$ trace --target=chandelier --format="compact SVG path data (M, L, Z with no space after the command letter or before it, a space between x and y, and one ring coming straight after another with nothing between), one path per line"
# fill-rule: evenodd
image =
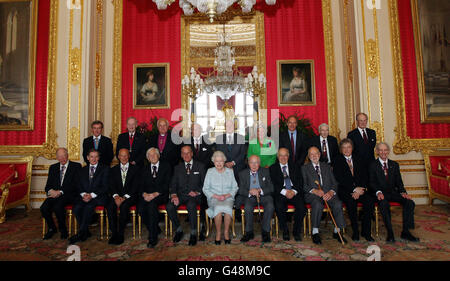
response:
M201 13L207 14L212 24L216 15L219 15L226 11L227 9L235 3L238 3L242 9L243 12L246 13L250 12L255 4L256 4L256 0L179 0L179 4L180 8L182 8L185 15L189 16L193 14L195 9L196 9ZM152 0L157 6L158 10L164 10L176 0ZM274 5L276 2L276 0L265 0L266 4L270 5Z

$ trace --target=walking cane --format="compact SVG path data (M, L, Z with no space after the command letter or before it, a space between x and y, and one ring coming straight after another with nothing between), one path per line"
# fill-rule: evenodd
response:
M335 227L338 231L337 233L338 233L340 240L342 244L342 245L346 245L345 244L341 235L340 228L338 228L333 215L329 206L327 202L327 201L324 200L326 207L330 215ZM320 181L315 181L315 183L318 187L319 190L322 190L322 188L319 182Z
M256 197L257 201L258 213L259 224L261 225L262 228L261 216L260 201L260 195L258 192L258 195ZM264 242L261 243L261 249L264 245Z

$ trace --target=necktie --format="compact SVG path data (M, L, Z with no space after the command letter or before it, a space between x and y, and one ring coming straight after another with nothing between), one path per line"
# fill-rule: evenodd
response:
M232 137L230 136L228 136L227 140L228 148L228 149L231 153L232 148L232 144L231 146L232 142Z
M366 133L364 129L363 131L363 135L364 143L367 144L368 144L368 138Z
M199 145L198 140L195 144L195 151L196 155L198 155L199 149Z
M123 167L121 169L121 173L123 186L125 186L126 177L127 173L127 168Z
M98 144L99 142L98 137L95 137L94 140L94 146L95 150L98 150Z
M91 182L94 176L95 172L95 166L90 166L90 170L89 177L90 182Z
M318 164L315 168L316 171L319 178L320 183L322 184L321 173L320 172L320 168Z
M388 170L386 162L383 162L383 168L386 180L388 180Z
M60 175L60 181L61 187L63 182L65 171L65 166L61 166Z
M291 190L292 188L290 178L288 174L287 173L287 166L283 166L282 168L284 180L285 186L287 190Z
M327 148L326 142L325 138L322 142L322 156L326 163L327 162L328 164Z
M352 160L353 159L349 158L347 159L347 163L349 167L352 174L352 176L354 176L354 172L353 167Z
M130 150L130 154L132 151L132 147L134 139L134 134L133 133L129 135L129 140Z
M293 161L295 162L295 145L293 135L293 133L291 133L291 137L290 140L291 144L292 156Z
M256 184L256 177L257 173L255 172L251 172L251 173L253 184Z
M186 171L189 176L191 172L191 164L189 163L185 166L187 166Z
M156 178L157 174L156 168L157 169L156 165L152 167L152 177L155 178Z

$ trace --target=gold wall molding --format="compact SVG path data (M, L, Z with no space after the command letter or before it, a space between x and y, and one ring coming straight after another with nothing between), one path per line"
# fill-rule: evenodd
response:
M425 161L423 160L394 160L397 162L401 165L425 165Z
M400 172L411 172L409 173L414 172L424 172L426 171L425 168L419 168L417 169L400 169Z
M102 77L103 57L103 29L104 17L103 13L104 7L104 0L97 0L96 5L97 33L96 44L95 67L95 77L96 99L96 104L95 119L99 120L103 119L102 89L101 84Z
M378 77L379 67L377 58L378 50L377 45L375 40L371 39L370 39L366 41L367 51L366 50L367 62L366 64L368 75L369 73L369 77L373 78L373 79Z
M393 60L393 68L396 108L396 113L397 123L395 129L395 136L393 148L395 154L405 154L413 151L425 153L430 153L434 150L441 148L450 148L450 138L434 139L413 139L408 136L407 129L406 114L405 109L404 82L402 64L402 52L400 38L398 11L398 5L397 0L389 0L389 12L391 36L391 45Z
M32 165L32 170L37 170L35 171L42 170L48 170L50 166L51 165Z
M123 0L113 0L114 10L114 35L113 58L113 81L112 114L112 131L110 136L114 145L115 150L118 135L120 134L121 128L121 96L122 86L121 82L122 78L122 34L123 12Z
M81 50L78 48L71 48L69 52L69 67L70 83L73 85L77 84L81 84Z
M349 15L349 9L354 8L350 4L354 0L344 0L343 7L344 37L345 35L344 46L346 60L347 84L347 90L345 94L346 105L346 118L347 128L348 130L353 121L354 123L355 111L355 93L354 88L353 51L351 39L351 35L350 28L353 26ZM351 127L348 131L352 130ZM354 31L354 29L351 30Z
M72 127L69 132L68 138L69 140L67 149L68 148L70 159L74 159L79 160L80 158L80 132L79 128L75 127Z
M0 146L0 153L3 155L31 155L37 157L41 156L50 159L55 159L55 152L58 147L55 120L55 116L56 106L55 102L56 96L56 79L57 57L57 40L58 22L59 0L51 0L50 5L49 34L48 57L47 91L47 107L46 131L45 142L40 145L10 145Z

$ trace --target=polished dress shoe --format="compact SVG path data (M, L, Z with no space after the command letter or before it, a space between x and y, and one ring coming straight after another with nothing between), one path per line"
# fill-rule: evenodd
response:
M220 245L221 244L221 240L215 240L215 245Z
M147 248L155 248L158 242L158 238L154 239L149 239L149 242L147 244Z
M341 243L340 237L339 237L338 233L333 233L333 238L337 240ZM342 236L342 234L341 232L342 239L344 243L347 243L347 239L346 241L345 237Z
M314 244L322 244L321 238L319 234L320 233L317 233L312 235L312 240Z
M116 244L117 236L116 234L112 234L112 237L109 239L108 244L112 245Z
M262 234L262 242L265 243L270 243L271 241L270 235L269 232L267 232L263 231Z
M353 241L359 241L360 239L360 237L358 233L354 232L351 238L352 238Z
M364 235L363 237L369 242L374 242L375 241L371 235L370 234L368 235Z
M298 241L302 241L302 237L301 233L297 233L293 235L295 236L294 237L295 241L300 242Z
M420 240L420 239L414 236L408 231L402 231L401 236L402 239L407 240L413 242L419 242Z
M120 245L124 243L124 237L123 235L119 235L118 237L117 235L117 238L114 244L116 245Z
M290 237L289 232L283 232L283 240L285 241L289 241L290 239Z
M195 246L197 243L197 235L195 235L191 234L190 237L189 242L189 246Z
M43 240L47 240L52 238L54 234L56 234L57 231L54 229L49 229L47 233L44 236Z
M60 239L64 239L64 240L68 238L68 232L66 231L61 231L60 237L62 238Z
M254 235L253 232L248 232L246 233L245 233L243 237L242 237L240 241L243 242L248 242L250 240L254 239Z
M226 240L228 239L224 239L224 244L231 244L231 239Z
M199 235L199 241L205 241L205 236L204 231L201 231Z
M183 232L181 231L177 231L175 234L174 239L173 237L173 242L177 243L178 242L180 241L183 236Z
M80 237L77 233L75 236L74 234L71 238L70 236L69 243L70 244L75 244L80 241L81 241Z
M388 236L387 237L386 242L395 243L395 240L393 232L388 232Z

